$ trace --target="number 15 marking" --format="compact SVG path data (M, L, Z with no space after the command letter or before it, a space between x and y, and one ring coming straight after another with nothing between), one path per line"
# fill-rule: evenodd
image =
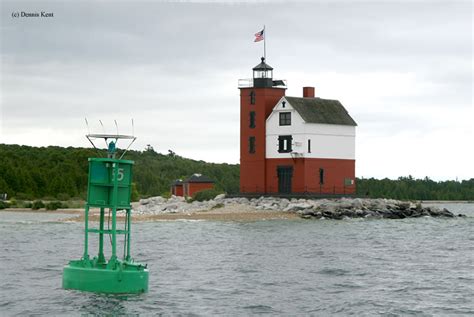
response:
M118 170L118 174L117 172L118 176L117 179L118 181L122 181L124 178L124 170L123 168L119 168ZM113 177L115 177L115 169L113 169Z

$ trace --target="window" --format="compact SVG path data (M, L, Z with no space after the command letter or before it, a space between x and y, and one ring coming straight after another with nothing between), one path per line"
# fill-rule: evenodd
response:
M279 136L278 139L278 152L281 153L287 153L292 152L292 137L291 135L287 135L285 136Z
M282 101L282 108L285 108L286 104L286 101Z
M319 171L319 184L324 184L324 169L320 168Z
M252 91L250 93L250 104L253 104L251 105L255 104L255 93L256 92Z
M256 115L255 111L251 111L249 114L249 127L251 128L255 128L256 124L255 123Z
M291 113L289 112L281 112L279 115L279 125L282 126L291 125Z
M251 137L249 137L249 153L255 153L255 137L253 136Z
M308 139L307 144L308 153L311 153L311 139Z

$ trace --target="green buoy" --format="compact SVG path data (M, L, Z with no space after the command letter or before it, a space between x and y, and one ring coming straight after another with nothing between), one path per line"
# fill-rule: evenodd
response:
M118 294L147 292L149 272L146 266L136 262L132 259L130 251L131 215L131 190L133 161L121 159L135 139L135 136L99 134L88 134L87 137L94 147L93 139L104 138L108 148L108 158L89 158L88 192L84 215L85 226L84 231L84 251L81 259L71 261L63 268L63 288L102 293L114 293ZM98 256L91 258L89 254L89 234L99 234ZM89 228L89 212L91 207L100 208L99 228ZM132 141L120 158L116 159L116 145L119 139L128 139ZM111 255L107 261L104 254L104 235L110 235ZM125 210L124 229L117 229L117 214L118 210ZM117 235L124 235L123 252L123 257L119 258L117 254ZM105 209L109 209L107 227L105 228Z

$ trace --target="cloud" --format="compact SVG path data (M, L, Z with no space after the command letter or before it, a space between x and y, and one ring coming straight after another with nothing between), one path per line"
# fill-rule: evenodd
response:
M288 95L301 96L301 86L314 85L318 96L340 100L358 122L357 173L361 176L429 176L435 179L473 177L474 172L464 157L472 157L472 125L467 118L472 118L472 2L466 2L306 2L283 1L279 2L174 3L168 2L54 1L30 2L3 1L2 5L1 34L1 142L40 145L48 144L86 146L84 116L96 126L99 119L114 130L113 119L118 120L120 129L129 130L131 117L135 120L135 132L139 138L134 149L142 149L148 144L165 153L169 148L181 155L210 161L237 163L239 159L239 93L236 80L251 77L251 68L257 64L263 52L263 43L253 43L253 34L265 24L267 32L267 61L275 68L274 76L288 80ZM11 12L44 10L55 12L52 19L11 18ZM420 156L430 157L428 165ZM456 156L456 164L449 163Z

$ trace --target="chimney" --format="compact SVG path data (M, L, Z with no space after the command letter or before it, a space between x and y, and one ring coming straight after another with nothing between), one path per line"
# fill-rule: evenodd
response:
M306 98L314 98L315 96L315 88L313 87L303 87L303 97Z

